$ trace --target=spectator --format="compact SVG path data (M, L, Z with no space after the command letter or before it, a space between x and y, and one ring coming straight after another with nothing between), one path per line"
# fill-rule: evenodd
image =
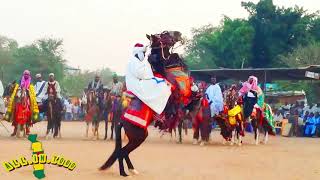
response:
M316 129L316 134L319 138L320 136L320 113L318 112L317 111L315 115Z
M288 101L287 103L286 101L284 106L282 106L283 113L286 114L289 112L291 107L289 103L288 105Z
M79 118L79 107L76 103L76 105L74 105L72 111L73 109L73 120L78 120Z
M307 120L310 114L309 115L309 111L306 111L303 117L303 122L305 123Z
M292 136L297 136L299 135L298 128L299 130L298 125L298 110L294 110L294 108L291 108L289 117L288 119L289 123L291 123L292 124L291 133Z
M314 114L315 113L310 113L310 115L307 119L305 126L305 133L304 131L305 136L310 137L314 136L315 135L316 127L316 120Z
M274 120L278 122L281 122L283 119L283 114L282 116L281 111L277 110L274 116Z
M317 104L315 104L311 107L310 105L310 111L314 113L316 113L318 110Z
M68 102L67 100L66 107L66 115L65 119L69 121L73 120L72 119L72 112L73 106L70 100Z
M0 115L2 115L6 113L5 102L3 99L4 90L3 85L1 79L0 82Z

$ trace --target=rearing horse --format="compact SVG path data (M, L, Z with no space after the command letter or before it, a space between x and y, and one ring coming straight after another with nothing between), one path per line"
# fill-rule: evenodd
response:
M190 82L188 85L188 75L185 70L187 70L185 65L177 54L171 54L170 51L171 47L177 42L182 40L180 32L174 31L170 32L164 32L158 35L147 36L150 40L152 50L148 60L152 67L155 76L167 79L173 87L171 95L167 103L167 105L164 111L164 116L150 116L152 113L146 113L143 121L147 122L146 125L147 127L153 119L160 119L159 121L163 122L165 128L174 128L182 117L177 114L182 114L183 108L186 103L184 101L188 100L191 93ZM135 169L129 157L129 154L143 143L148 135L147 129L134 124L131 122L124 120L120 120L116 126L116 137L115 150L104 164L100 168L100 170L104 170L110 168L118 158L120 175L123 176L129 176L125 173L123 160L125 160L130 171L134 174L138 173ZM144 103L136 97L133 97L127 109L127 111L131 110L136 112L142 109L148 109ZM126 146L122 147L121 134L122 127L123 127L127 136L129 141ZM181 77L182 82L178 83L176 79L177 76ZM138 118L137 121L142 120Z

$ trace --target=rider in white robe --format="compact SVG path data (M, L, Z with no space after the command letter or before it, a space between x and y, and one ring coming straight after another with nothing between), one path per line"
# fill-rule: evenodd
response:
M163 111L171 94L171 86L164 79L155 77L153 74L151 66L145 58L146 47L141 44L136 44L133 51L133 55L130 59L128 63L126 75L126 82L127 90L130 91L154 111L160 115Z

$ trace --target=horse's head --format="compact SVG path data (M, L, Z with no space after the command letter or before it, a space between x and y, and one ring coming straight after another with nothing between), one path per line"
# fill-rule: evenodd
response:
M147 37L150 41L151 53L149 57L148 58L149 63L151 64L155 72L160 74L165 75L165 67L169 67L173 64L181 64L182 61L178 54L172 53L174 54L171 54L170 49L179 41L183 43L183 40L181 36L181 33L177 31L165 31L160 34L148 35L147 36Z
M150 46L152 50L160 49L165 53L171 54L169 52L169 50L178 42L183 42L182 34L180 32L176 31L164 31L163 33L157 34L146 35L147 37L150 41Z

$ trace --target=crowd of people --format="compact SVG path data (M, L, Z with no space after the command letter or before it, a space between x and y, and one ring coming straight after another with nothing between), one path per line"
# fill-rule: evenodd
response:
M292 126L291 130L290 131L290 136L295 136L316 137L320 137L320 103L316 104L307 104L303 101L299 102L298 101L294 104L292 104L286 103L275 111L275 120L284 124L287 122L291 124Z
M63 108L62 113L62 119L69 121L76 120L84 120L88 110L87 107L87 94L90 90L96 92L97 94L102 93L102 97L104 98L103 105L104 110L102 119L109 121L115 117L110 117L111 112L117 111L113 108L124 105L122 103L125 96L123 96L126 88L118 79L116 75L113 76L111 88L105 88L99 76L97 74L93 81L89 82L88 86L84 91L82 96L73 101L69 98L64 98L61 94L61 89L59 83L54 78L54 74L50 72L48 81L44 81L41 74L36 74L36 81L35 85L36 101L40 109L39 117L40 121L46 118L46 114L41 109L48 99L48 89L50 86L60 104L61 103ZM320 136L320 104L307 105L303 102L298 102L293 105L286 103L278 109L274 109L274 120L282 123L286 118L292 125L291 134L295 136L305 136L309 137ZM218 84L216 78L212 77L209 84L207 85L203 82L195 82L193 88L196 87L193 91L199 91L205 96L209 104L211 118L219 114L223 111L225 106L231 109L237 105L241 91L236 84L229 86ZM5 114L7 110L7 106L4 105L8 103L8 98L12 92L12 89L3 87L2 82L0 82L0 96L5 98L0 98L0 113ZM111 102L106 101L108 95L114 97ZM15 81L10 84L13 88L18 83ZM199 124L192 127L197 127L200 131L201 123L200 121ZM12 135L15 135L16 131L15 129ZM119 105L114 105L114 103L119 103ZM213 128L211 124L209 128ZM120 113L118 117L115 118L120 118Z

